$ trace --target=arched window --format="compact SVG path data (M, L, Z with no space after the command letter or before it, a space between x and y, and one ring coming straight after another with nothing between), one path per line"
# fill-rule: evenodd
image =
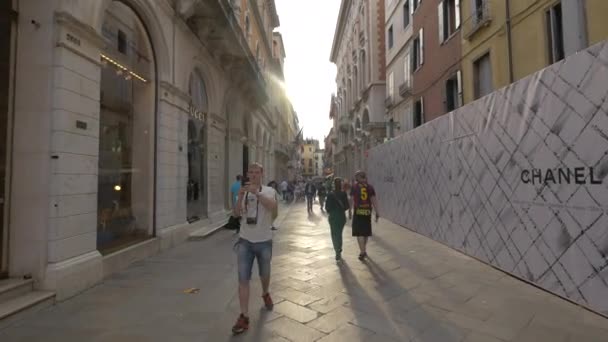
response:
M208 100L206 88L205 84L203 80L198 71L194 71L190 78L189 89L189 93L191 97L193 107L202 113L208 113Z
M186 186L187 208L187 218L188 222L194 222L206 216L207 202L206 159L206 142L205 117L208 111L208 98L205 84L200 72L196 71L191 74L189 85L189 92L191 99L188 121L188 180Z
M353 96L354 102L357 102L359 98L359 88L358 71L357 67L354 67L353 76Z
M350 78L347 83L347 112L350 111L350 110L352 106L352 82Z
M361 70L360 83L361 81L360 87L362 91L366 90L367 84L367 72L366 55L365 50L361 50L360 55Z
M152 217L153 213L154 180L155 99L154 56L148 34L138 15L129 7L120 1L112 1L106 12L103 24L104 39L106 44L101 56L102 67L100 83L100 104L97 206L98 211L97 248L104 254L153 236L154 230Z

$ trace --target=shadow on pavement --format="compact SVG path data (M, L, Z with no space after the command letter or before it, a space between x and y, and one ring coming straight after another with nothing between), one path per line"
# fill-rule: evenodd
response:
M419 342L438 341L437 337L440 336L440 340L444 342L457 341L464 339L464 336L459 336L449 330L449 323L441 319L425 309L422 305L424 303L419 303L407 311L411 312L415 311L415 319L418 323L408 323L407 320L402 320L411 332L410 340ZM369 256L362 263L372 276L378 287L389 288L394 288L398 294L391 297L390 295L382 295L383 299L388 302L398 297L409 303L417 303L417 300L409 295L407 289L404 289L390 273L385 270ZM376 307L383 312L384 319L394 326L399 324L391 321L391 317L398 317L404 314L393 305L399 305L393 303L384 308ZM383 247L388 254L393 257L397 257L400 253L383 243ZM341 275L345 272L349 272L347 265L343 271L344 266L340 268ZM414 327L421 322L429 322L420 326ZM353 306L354 311L358 311L356 307ZM354 274L349 273L354 279ZM344 284L348 291L347 283ZM431 335L426 333L431 331Z
M323 220L323 217L318 215L313 211L313 212L308 213L308 221L312 222L316 224L317 224Z

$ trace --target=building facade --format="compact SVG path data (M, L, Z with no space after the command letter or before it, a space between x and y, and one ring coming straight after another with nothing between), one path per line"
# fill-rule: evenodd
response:
M315 176L323 176L324 174L324 158L325 150L323 149L317 149L315 152L314 160L315 168Z
M301 149L302 177L307 178L314 177L317 173L317 152L319 149L319 141L314 139L305 139L301 145Z
M274 62L271 83L273 89L271 101L273 110L276 118L276 132L273 139L274 151L270 154L274 153L274 180L280 181L290 179L290 162L294 157L296 150L295 141L295 137L298 131L298 123L296 114L289 100L285 91L284 64L284 60L286 56L283 39L279 32L273 32L273 58Z
M210 224L221 224L226 217L229 199L228 188L235 175L243 173L248 162L259 161L265 166L267 180L274 178L276 170L275 144L284 141L272 134L286 129L280 122L289 122L287 138L296 130L297 119L275 79L281 73L283 52L273 48L276 35L272 32L279 24L273 1L184 0L172 1L130 0L54 1L16 0L2 3L0 19L2 34L0 60L0 131L1 185L3 193L1 204L0 264L3 277L32 276L36 288L54 290L59 299L66 298L101 281L103 277L139 259L184 241L191 232ZM38 101L30 101L34 93Z
M412 61L411 57L413 30L412 14L414 4L412 0L386 1L386 21L385 25L386 45L386 98L385 102L386 108L386 135L389 140L413 128L412 73Z
M384 0L342 0L332 46L330 61L337 66L336 93L332 101L337 108L333 118L337 141L334 151L334 168L337 175L351 179L357 169L365 169L367 151L384 140L386 132L385 127L385 42L384 38L385 12Z
M323 157L324 171L324 175L330 175L334 173L334 155L333 151L336 145L337 139L334 133L334 129L332 127L324 140L324 152ZM331 114L330 117L331 120Z
M541 0L531 3L525 0L500 1L496 0L479 0L473 2L463 1L461 10L463 19L462 48L462 67L464 78L464 101L468 103L527 76L585 48L608 38L608 23L605 19L605 15L608 11L608 2L595 0Z
M460 69L461 47L461 39L460 28L461 24L460 11L460 0L427 0L425 1L413 1L411 9L413 16L413 39L411 47L411 68L413 75L413 117L412 127L417 127L457 108L462 105L462 78Z

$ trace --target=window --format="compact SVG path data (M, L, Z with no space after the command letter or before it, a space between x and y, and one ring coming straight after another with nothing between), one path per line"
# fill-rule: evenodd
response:
M411 59L411 55L410 51L406 49L406 53L404 57L404 83L408 88L411 87L411 63L412 63Z
M444 0L439 3L438 8L439 42L441 43L445 41L450 38L455 31L459 28L460 24L460 0Z
M446 81L446 112L450 112L461 106L462 106L462 88L461 73L459 70L455 75Z
M367 82L367 72L366 57L365 52L363 49L360 53L361 63L361 70L360 81L361 83L360 88L363 92L364 91L366 90Z
M474 23L476 24L482 21L484 17L484 6L485 0L473 0L473 13Z
M389 75L388 80L388 97L393 97L394 95L394 76L392 71Z
M410 14L411 16L410 9L410 1L408 0L406 0L403 6L403 27L406 28L409 26L410 22Z
M421 67L424 61L424 56L423 33L423 29L421 28L418 35L414 40L412 49L413 49L412 55L413 61L412 61L414 71Z
M394 124L395 126L394 120L395 119L391 118L388 123L388 134L387 134L389 139L395 138L394 137Z
M558 62L564 58L563 26L562 25L562 14L561 3L559 3L549 9L546 13L547 37L549 56L549 62L550 64Z
M388 30L387 36L388 38L388 48L390 49L392 48L394 43L393 36L393 26L391 25Z
M118 37L117 41L118 45L118 52L119 52L126 55L127 53L127 39L126 35L122 30L118 30Z
M154 188L154 143L156 136L154 120L155 114L155 62L147 32L135 12L120 1L111 1L106 11L103 23L103 32L111 32L117 40L104 51L104 55L114 58L127 52L128 42L125 32L129 32L129 39L138 43L139 58L125 59L124 64L130 74L108 62L101 70L100 88L99 137L97 171L97 217L98 223L96 240L97 248L104 255L154 236L153 206ZM134 73L140 77L131 77Z
M492 92L493 88L492 84L492 73L490 57L489 53L483 56L474 62L474 94L475 99L482 97Z
M207 188L205 182L205 163L206 159L205 152L205 134L204 119L203 115L208 111L208 99L205 84L201 75L196 71L191 74L189 85L189 93L192 99L190 111L190 115L188 119L188 153L187 157L188 163L188 179L186 195L187 195L187 209L186 213L188 222L194 222L206 216L206 192Z
M414 128L421 126L424 122L424 103L423 98L420 98L419 100L415 102L414 108L413 127Z
M423 0L412 0L412 4L411 11L412 13L417 10L417 9L422 1Z

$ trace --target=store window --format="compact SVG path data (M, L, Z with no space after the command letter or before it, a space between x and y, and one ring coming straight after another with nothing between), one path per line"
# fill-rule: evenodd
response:
M12 130L11 123L13 110L12 106L14 77L17 13L14 9L15 5L13 1L4 1L0 3L0 280L8 276L8 238L7 211L10 200L9 196L10 170L9 158L11 149L10 143Z
M187 218L188 222L194 222L206 216L207 199L206 192L205 174L206 167L205 136L205 116L208 110L208 100L204 80L198 72L194 72L190 77L189 92L191 97L190 114L188 121L188 172L187 195Z
M154 158L155 73L152 48L146 30L136 13L129 7L119 1L113 1L107 10L103 26L103 35L107 44L101 55L102 70L101 75L98 189L98 225L97 246L101 253L106 254L149 238L154 234L153 220Z

